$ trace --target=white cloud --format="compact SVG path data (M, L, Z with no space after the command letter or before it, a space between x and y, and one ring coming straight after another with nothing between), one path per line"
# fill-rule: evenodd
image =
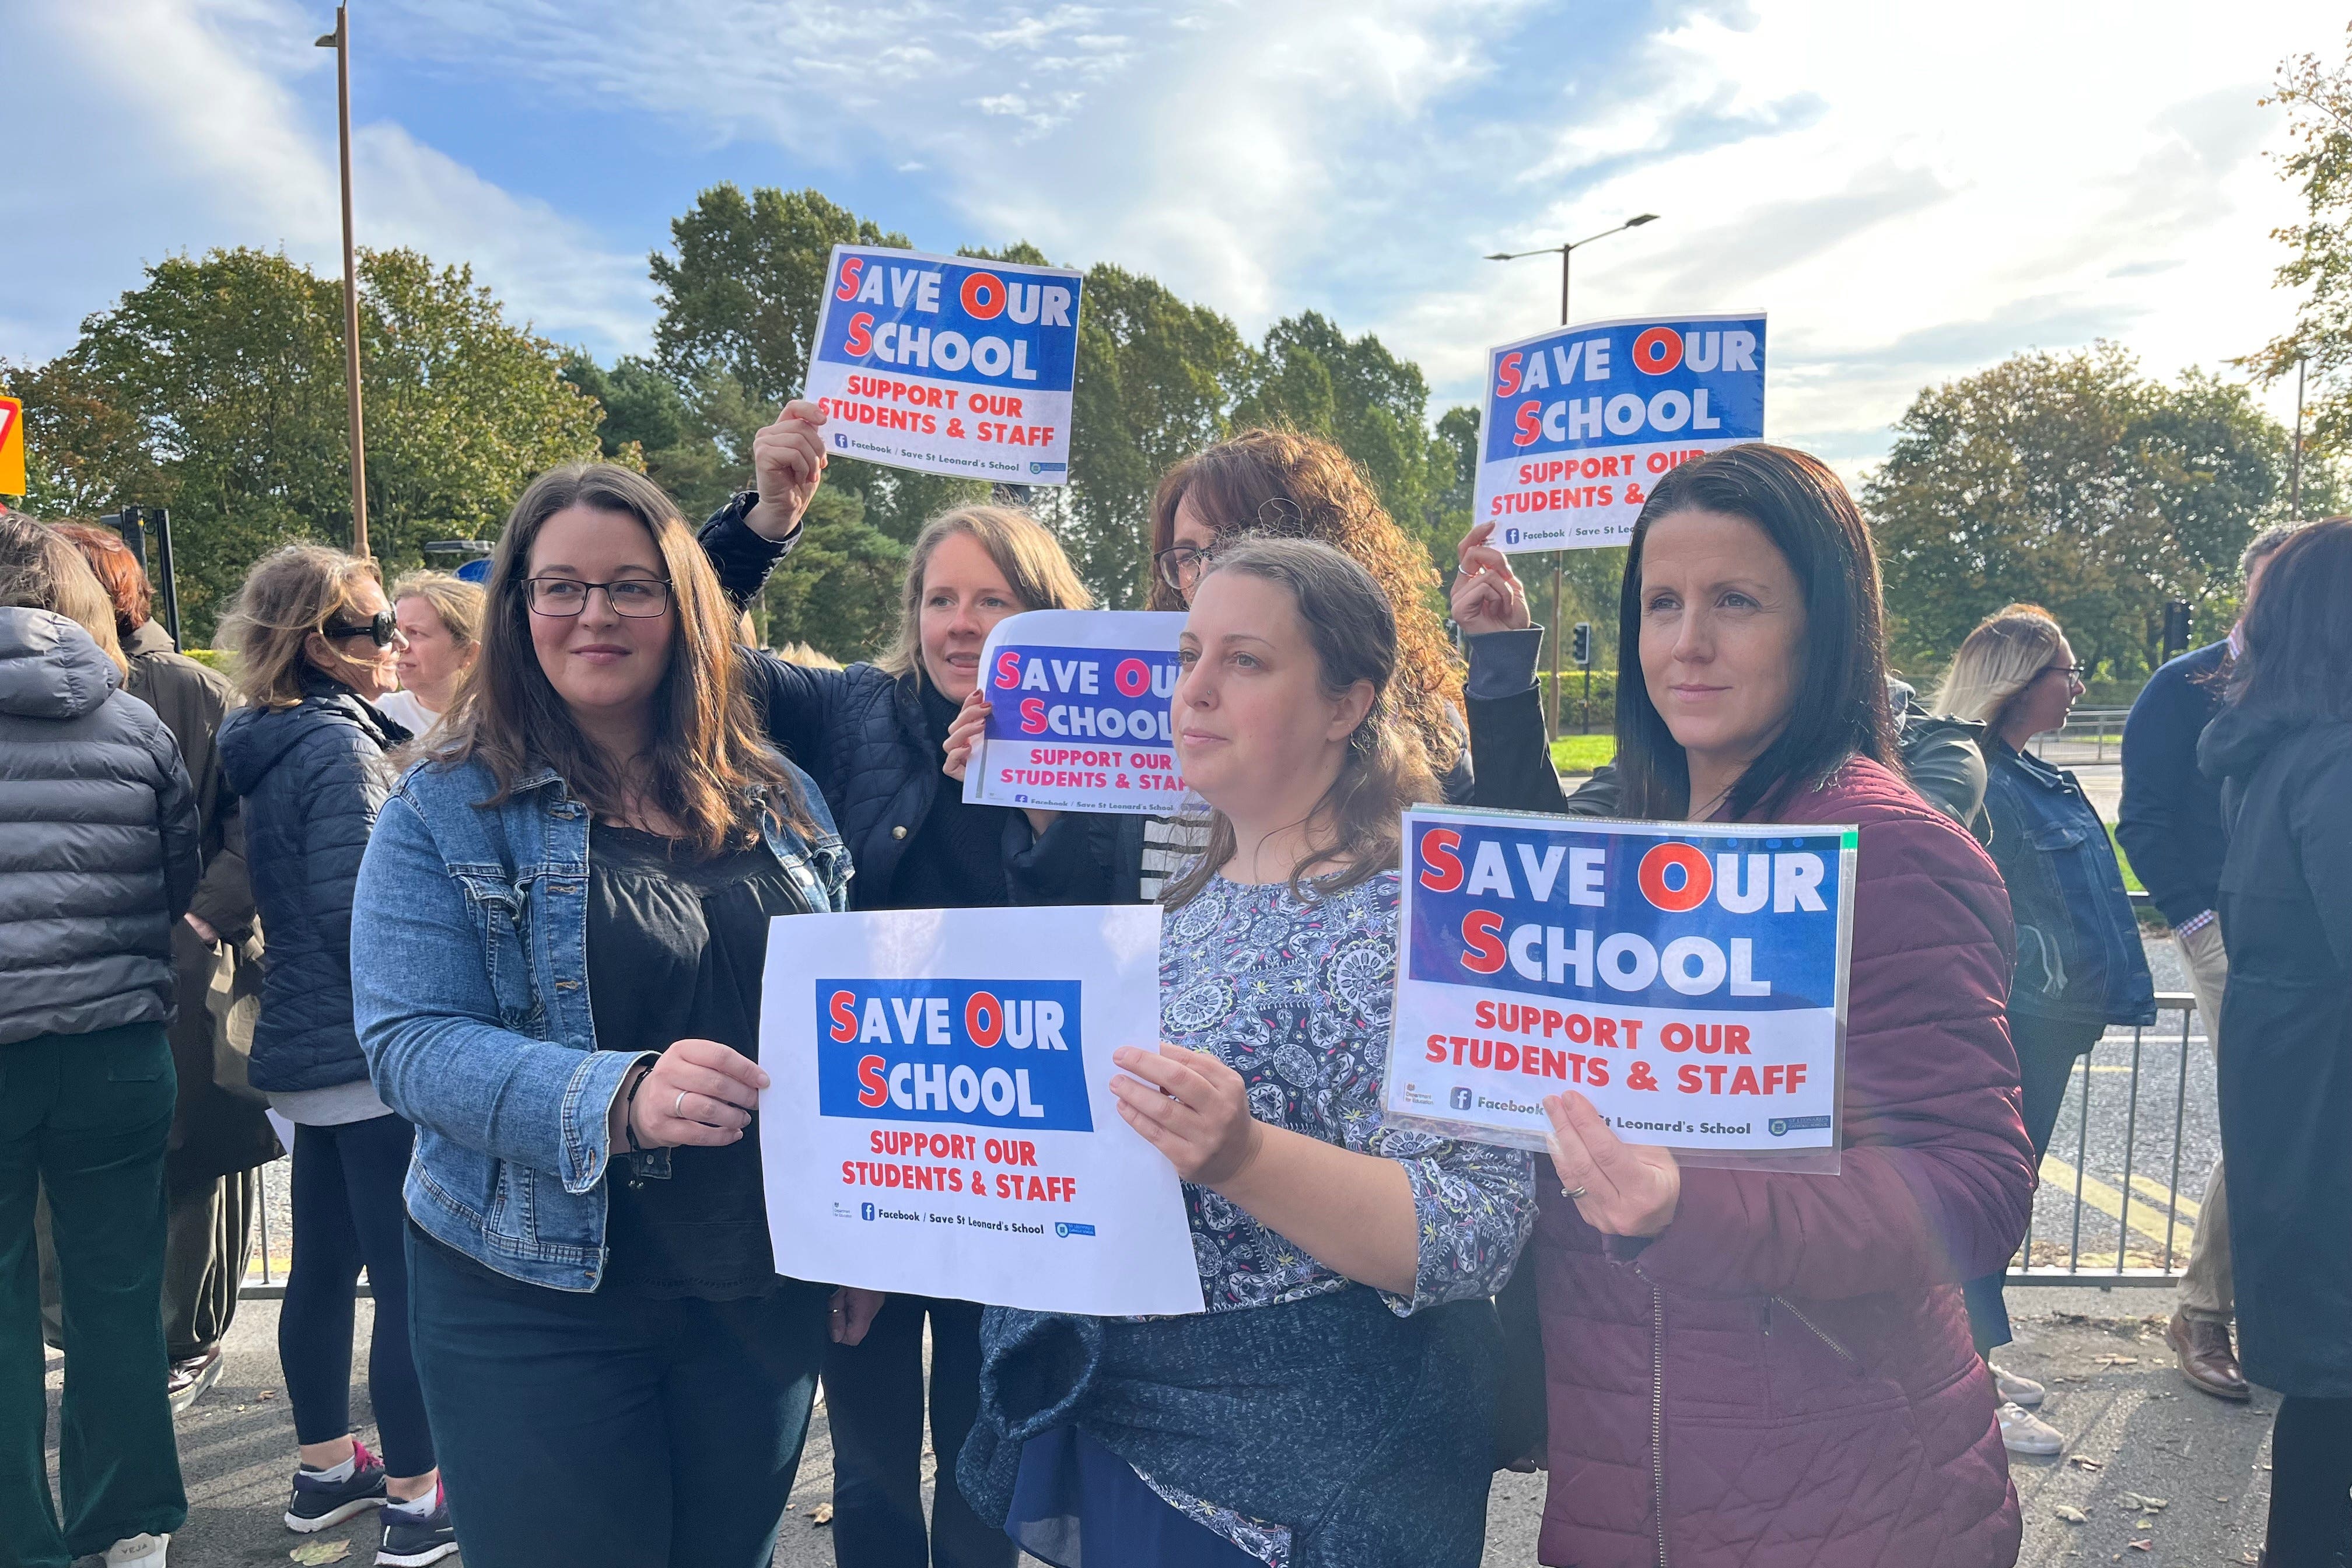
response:
M79 318L140 283L139 266L174 252L242 244L278 248L330 276L341 271L341 235L331 52L314 47L318 18L286 0L113 0L100 6L53 0L12 11L0 36L9 58L40 62L16 78L25 89L14 107L19 125L32 128L35 154L24 162L23 232L40 235L43 266L18 271L11 313L0 316L0 353L37 358L68 346ZM397 122L361 123L354 130L355 213L362 245L415 247L442 263L469 262L517 318L562 339L588 339L608 353L646 342L653 307L642 257L610 252L585 222L498 186L437 152Z

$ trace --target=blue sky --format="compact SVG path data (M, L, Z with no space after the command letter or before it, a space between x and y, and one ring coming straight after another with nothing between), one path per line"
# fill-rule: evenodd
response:
M1663 219L1579 253L1576 316L1762 308L1772 312L1771 433L1854 469L1885 449L1887 425L1919 388L2016 352L2119 338L2160 373L2248 352L2288 321L2269 231L2296 211L2269 157L2284 145L2279 111L2256 103L2284 55L2341 47L2341 10L2297 0L2239 8L2222 26L2210 4L1705 0L1536 5L1506 0L1182 1L1161 5L685 0L354 0L359 235L471 263L518 315L604 358L647 346L655 310L644 259L700 189L716 182L815 187L931 249L1027 237L1067 263L1119 262L1230 314L1247 330L1313 308L1420 361L1443 401L1470 396L1485 348L1556 319L1557 265L1479 258L1592 233L1643 210ZM278 247L327 271L337 266L332 54L310 45L333 16L318 0L0 0L15 137L5 203L16 237L0 292L0 355L46 357L164 254L241 243Z

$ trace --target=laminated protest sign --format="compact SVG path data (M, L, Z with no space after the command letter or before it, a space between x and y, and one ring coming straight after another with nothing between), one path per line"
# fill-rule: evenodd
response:
M1497 522L1492 543L1507 552L1616 545L1626 542L1643 503L1659 478L1685 460L1763 437L1766 317L1759 313L1629 319L1558 329L1492 350L1482 414L1480 457L1474 520Z
M985 734L965 773L966 802L1102 813L1167 814L1180 805L1186 792L1172 749L1170 706L1177 672L1177 640L1186 616L1181 613L1048 610L1010 616L992 628L982 653L982 691L992 706Z
M1160 911L1155 906L1082 907L895 911L782 918L772 926L761 1005L761 1061L772 1078L757 1114L769 1222L778 1270L796 1278L1036 1310L1103 1315L1197 1313L1204 1306L1179 1181L1170 1162L1123 1121L1108 1087L1113 1048L1157 1043Z
M1384 1104L1394 1118L1457 1135L1533 1150L1545 1148L1542 1098L1571 1089L1582 1093L1626 1142L1675 1147L1686 1160L1835 1171L1856 838L1853 828L1687 823L1642 824L1420 806L1408 812L1398 989Z
M1082 279L1077 271L839 244L833 248L804 392L824 407L833 452L903 468L1007 483L1060 485L1067 482L1071 409Z

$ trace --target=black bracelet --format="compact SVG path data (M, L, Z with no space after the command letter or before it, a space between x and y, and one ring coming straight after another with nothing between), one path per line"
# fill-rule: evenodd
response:
M624 1131L631 1155L643 1152L634 1127L634 1104L639 1090L651 1075L653 1067L646 1064L637 1073L628 1088L625 1100ZM642 1187L643 1179L632 1163L627 1183L633 1188Z

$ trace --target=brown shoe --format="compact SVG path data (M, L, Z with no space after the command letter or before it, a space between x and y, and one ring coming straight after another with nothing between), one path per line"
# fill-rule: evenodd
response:
M2168 1326L2167 1338L2176 1352L2179 1371L2193 1385L2218 1397L2236 1401L2249 1401L2252 1393L2232 1348L2228 1323L2190 1317L2177 1310Z

